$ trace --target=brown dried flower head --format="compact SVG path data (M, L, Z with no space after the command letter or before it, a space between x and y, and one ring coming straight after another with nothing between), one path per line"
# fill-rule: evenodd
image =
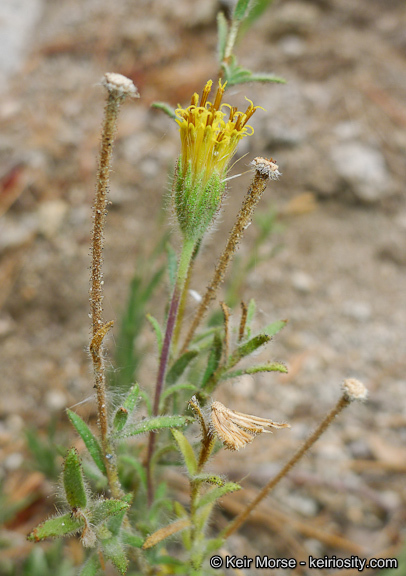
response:
M271 158L269 160L265 158L261 157L256 157L251 163L255 170L264 176L266 176L272 180L277 180L281 174L279 171L279 168L275 161Z
M367 398L368 392L364 384L358 380L354 378L349 378L344 380L343 387L343 391L348 401L360 400L364 400Z
M211 406L211 413L212 429L227 449L236 451L253 441L255 437L263 432L270 433L270 428L290 428L289 424L273 422L272 420L245 414L229 409L218 401L214 401Z

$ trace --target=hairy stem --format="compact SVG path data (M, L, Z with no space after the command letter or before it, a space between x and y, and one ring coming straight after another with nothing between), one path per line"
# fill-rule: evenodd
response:
M100 428L103 457L106 469L109 486L114 499L120 497L122 493L118 477L117 466L108 433L108 421L105 374L103 352L103 340L113 323L109 322L105 324L103 320L103 264L104 230L107 212L107 196L109 189L109 176L111 168L113 144L116 131L119 109L126 96L134 97L139 95L132 82L123 76L116 74L106 74L102 84L109 91L104 113L99 161L93 213L91 281L90 294L90 302L92 326L92 339L90 345L90 350L93 362L96 393L97 398L98 423Z
M185 352L195 332L206 312L208 308L210 301L214 299L217 291L219 287L224 280L226 270L235 252L247 226L250 222L254 211L266 187L269 177L265 174L256 171L254 178L246 195L234 225L229 235L225 249L221 255L215 270L211 281L198 308L188 332L182 348L181 353Z
M167 321L165 334L159 363L153 408L153 415L157 416L159 412L159 405L167 370L170 352L173 333L175 328L180 299L188 274L188 272L194 248L194 242L189 241L185 241L182 250L179 261L176 281L170 305ZM152 504L153 495L151 461L154 452L155 444L155 433L151 431L149 438L147 456L148 502Z
M351 401L345 393L332 410L331 410L320 424L293 456L285 465L278 474L267 483L257 496L229 525L222 535L225 539L238 530L245 521L249 515L258 505L274 488L280 481L296 464L320 437L330 425L334 419L345 407L349 405Z

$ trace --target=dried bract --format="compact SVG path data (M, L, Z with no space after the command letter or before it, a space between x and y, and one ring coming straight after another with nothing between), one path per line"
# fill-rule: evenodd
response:
M364 400L367 398L368 392L366 388L363 383L358 380L354 378L349 378L343 381L343 390L344 394L348 401L360 400Z
M272 180L277 180L281 174L279 171L278 166L272 158L268 160L268 159L261 157L257 157L250 163L254 167L256 171Z
M242 413L228 409L221 403L216 401L211 404L211 418L213 430L228 450L236 451L253 441L255 437L263 432L268 433L272 431L268 428L290 428L289 424L283 423L278 423L268 419Z

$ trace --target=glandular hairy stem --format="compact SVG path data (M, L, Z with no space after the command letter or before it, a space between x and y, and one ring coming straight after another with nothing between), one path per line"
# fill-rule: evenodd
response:
M99 162L93 212L91 281L90 296L90 302L92 329L92 337L90 348L94 370L95 385L97 397L98 420L101 436L102 451L110 489L113 497L117 498L121 496L122 492L118 478L117 468L114 455L108 434L108 419L105 374L103 352L103 340L113 322L103 323L103 262L104 230L107 212L107 197L109 189L109 177L111 166L113 145L120 106L126 97L137 97L138 93L132 81L118 74L110 73L105 75L102 83L108 92L103 121Z
M206 312L211 301L216 297L216 293L219 287L224 280L226 271L229 264L247 227L251 221L253 213L270 179L275 179L279 176L278 167L272 160L266 160L262 158L256 158L253 162L255 169L255 174L236 219L236 221L230 233L224 250L220 257L216 267L211 281L207 288L202 300L195 315L184 342L181 353L185 352L192 339L195 332Z
M178 267L177 276L169 310L158 370L153 409L153 415L157 416L159 412L159 404L165 380L173 335L176 323L180 299L187 277L195 245L194 240L185 240L183 245ZM147 470L148 492L148 499L150 505L152 503L153 497L151 462L155 447L155 432L150 432L147 453L147 461L146 466Z

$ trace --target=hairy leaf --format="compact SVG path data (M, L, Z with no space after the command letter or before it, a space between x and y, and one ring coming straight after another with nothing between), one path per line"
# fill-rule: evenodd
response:
M245 18L248 14L249 12L249 8L250 0L238 0L234 10L233 18L237 20L241 20Z
M52 538L66 536L74 533L84 527L84 519L73 517L71 513L67 513L67 514L46 520L37 526L30 534L27 539L31 541L38 542L47 538Z
M193 449L191 445L185 436L178 430L172 430L172 433L176 441L185 463L189 473L192 477L196 473L197 469L197 461Z
M221 379L224 380L236 378L246 374L253 374L261 372L273 372L275 371L283 373L288 373L288 368L283 364L274 362L266 364L254 366L243 369L237 370L231 372L227 372L221 376Z
M198 503L198 509L214 502L219 498L226 494L240 490L242 488L239 484L231 482L227 482L222 486L215 487L204 494L200 499Z
M68 453L64 461L63 482L66 499L69 505L73 509L80 508L84 509L87 504L87 497L79 455L76 448L71 448Z
M157 344L158 353L160 356L162 349L163 338L162 329L158 321L151 314L147 314L146 317L149 322L154 330Z
M167 114L170 118L175 119L176 119L175 111L172 106L164 102L155 102L151 104L151 108L157 109L162 111Z
M93 524L99 524L105 521L113 516L117 515L124 511L127 511L129 507L129 503L121 500L113 499L109 499L107 500L103 500L99 502L93 507L91 519Z
M218 56L219 62L221 63L225 56L225 52L228 33L228 25L227 20L223 12L220 11L217 15L217 24L218 42L217 46Z
M110 560L120 573L120 574L125 575L127 570L128 564L128 560L125 553L124 549L118 537L114 536L106 540L102 540L101 544L102 546L103 552L106 559Z
M70 421L84 442L86 447L98 468L104 474L106 474L106 470L103 458L102 450L98 441L91 431L90 429L80 416L68 409L67 410L67 414Z
M131 387L123 404L117 410L114 419L113 423L113 427L115 431L121 431L124 427L127 422L128 418L133 411L136 405L139 395L139 387L137 383Z
M124 438L132 436L162 429L175 428L181 428L185 426L194 419L182 416L159 416L147 419L138 424L131 425L115 436L119 438Z
M218 331L216 331L213 338L213 343L209 354L207 366L202 380L202 388L204 388L218 367L221 359L222 351L222 340Z
M172 366L168 372L166 378L166 382L168 385L172 385L176 383L182 375L191 361L198 355L198 350L189 350L179 357Z
M83 566L79 573L79 576L96 576L101 573L101 567L99 559L97 555L98 554L92 554Z

